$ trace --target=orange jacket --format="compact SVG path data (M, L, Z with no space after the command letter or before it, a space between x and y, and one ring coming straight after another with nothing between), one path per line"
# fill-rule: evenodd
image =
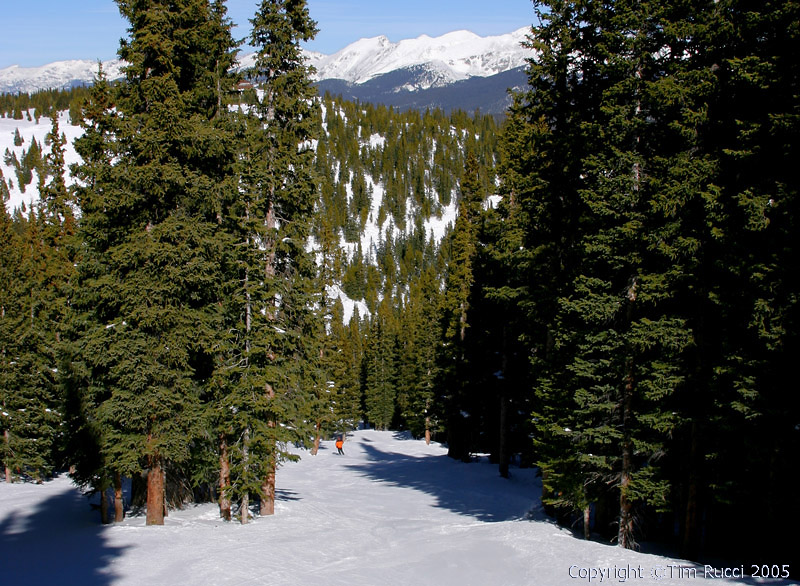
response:
M343 440L341 439L337 439L335 443L335 445L337 449L341 449L343 446Z

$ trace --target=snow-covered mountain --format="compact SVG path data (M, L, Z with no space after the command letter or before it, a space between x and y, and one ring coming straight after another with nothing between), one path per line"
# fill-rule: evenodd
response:
M361 84L394 71L410 69L419 72L413 82L397 88L398 91L415 91L444 86L474 77L488 77L523 66L531 51L520 46L528 29L523 28L505 35L482 37L468 31L457 31L433 38L426 35L393 43L384 36L362 39L331 55L307 51L306 56L317 72L316 81L338 79L353 84ZM91 83L97 70L97 62L88 60L58 61L41 67L24 68L14 65L0 70L0 93L34 92L41 89L62 88ZM120 78L122 62L114 60L102 63L109 79ZM240 57L240 66L243 70L253 64L254 54L245 54Z
M80 85L91 84L98 70L98 62L89 60L69 60L56 62L38 67L21 67L14 65L0 70L0 93L32 93L39 90L54 89L65 89ZM116 79L122 77L121 70L123 62L119 60L103 61L103 69L109 79Z
M511 33L498 36L481 37L469 31L456 31L434 38L424 35L417 38L392 43L384 36L362 39L329 56L309 53L310 62L317 70L318 79L340 79L356 84L362 84L378 76L394 71L425 65L429 85L418 89L440 86L472 77L487 77L526 65L525 60L531 52L520 45L529 29L522 28Z

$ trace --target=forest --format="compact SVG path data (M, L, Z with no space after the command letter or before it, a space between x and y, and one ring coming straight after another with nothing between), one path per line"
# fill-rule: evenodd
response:
M221 518L241 521L273 513L279 465L295 456L286 446L303 445L313 457L321 440L362 426L409 431L416 437L445 443L450 457L467 462L486 453L506 478L519 466L539 469L546 511L562 524L630 549L643 540L667 543L689 559L710 555L749 561L792 559L791 497L800 447L800 406L792 361L798 354L798 215L800 3L791 1L533 2L537 22L529 36L528 86L501 120L478 112L404 111L317 94L300 47L318 32L304 0L262 0L247 43L259 51L253 70L235 72L237 46L223 0L116 2L131 28L118 53L128 64L123 81L111 83L100 70L92 88L0 97L3 118L50 120L51 130L43 144L13 136L24 155L3 154L17 175L0 179L4 203L11 184L39 190L36 207L4 211L0 228L0 424L5 481L41 481L64 469L82 488L102 494L102 522L122 520L121 479L131 477L148 525L161 525L169 509L193 501L218 501ZM73 144L82 161L67 168L57 112L66 110L84 132ZM454 217L441 238L431 227Z

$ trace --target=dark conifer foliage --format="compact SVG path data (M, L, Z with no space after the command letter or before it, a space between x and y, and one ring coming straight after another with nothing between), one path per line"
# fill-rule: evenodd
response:
M725 501L743 507L756 494L737 476L757 462L756 450L787 454L794 442L789 421L770 420L774 430L784 429L782 438L757 427L778 404L795 421L798 407L771 377L793 339L786 326L795 306L783 294L796 290L796 280L780 276L794 246L780 235L792 222L797 183L786 158L792 152L796 130L785 114L798 105L785 84L797 83L796 69L786 61L798 39L792 26L772 35L767 25L797 16L795 4L765 5L753 13L741 3L647 3L537 2L541 24L533 29L529 42L539 55L529 66L530 93L518 95L504 129L501 222L507 228L492 245L507 274L508 286L489 289L489 297L511 301L527 322L516 341L530 357L528 373L534 400L534 441L543 476L545 503L563 517L583 516L587 538L592 517L599 532L613 523L618 544L634 548L640 527L656 533L660 528L644 521L657 511L671 511L680 527L686 555L697 555L703 533L723 543ZM768 463L769 474L779 478L788 471L781 455ZM749 168L762 151L773 152L769 165ZM778 527L778 517L767 515L762 526ZM725 497L711 486L732 488ZM748 556L761 548L752 543Z
M148 524L164 523L164 477L170 466L189 462L193 439L201 436L203 428L202 398L213 367L213 350L219 328L218 302L223 278L220 268L228 240L220 224L225 198L218 187L227 185L235 153L230 134L213 123L222 110L222 95L232 84L226 73L234 58L228 24L214 12L208 2L189 0L177 4L119 2L121 14L130 22L130 38L122 42L119 55L128 62L125 81L115 94L115 114L106 111L102 85L85 117L89 131L83 147L90 156L82 172L94 181L93 189L84 196L83 221L86 226L87 257L81 282L88 315L84 354L90 382L99 392L90 398L100 430L105 466L127 475L148 471ZM104 138L113 131L111 143Z
M0 312L2 347L2 405L3 457L7 482L20 474L41 482L63 463L64 434L63 423L64 403L59 369L63 366L64 338L72 296L72 281L76 251L74 209L64 181L64 141L54 114L48 139L50 150L39 167L40 198L38 207L25 217L18 211L13 219L3 210L3 256L2 305Z

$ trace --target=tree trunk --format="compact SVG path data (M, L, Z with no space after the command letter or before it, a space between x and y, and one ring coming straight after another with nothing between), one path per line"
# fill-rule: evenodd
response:
M10 454L10 434L8 428L4 432L5 452L6 456L5 469L5 480L9 485L13 481L12 477L11 468L8 462L8 458Z
M315 434L313 446L311 451L311 455L313 456L317 455L319 449L321 438L321 422L317 421L315 425Z
M163 514L166 519L169 513L168 487L167 476L167 471L166 466L162 465L162 475L163 497L162 501L163 503Z
M509 478L509 471L510 457L508 443L508 407L509 401L505 393L507 383L505 379L508 372L508 340L509 336L508 327L504 327L502 334L502 354L501 371L503 379L498 381L500 388L499 438L498 455L500 476L504 478Z
M100 505L101 523L104 525L109 524L109 520L108 511L109 507L107 490L105 486L100 490L100 497L101 501ZM103 484L105 485L105 481Z
M620 472L620 493L619 500L620 508L618 534L618 546L628 549L635 549L636 545L634 538L633 504L630 499L629 492L631 477L633 470L633 442L631 436L631 420L633 416L634 370L634 362L632 358L627 358L625 365L625 382L620 403L622 420L622 468ZM629 327L633 320L633 310L637 297L638 279L634 276L627 292L628 303L626 313L627 322ZM634 190L638 191L640 178L638 164L634 164Z
M261 515L274 515L274 509L276 474L276 469L277 447L273 442L269 461L267 465L267 473L263 480L261 490ZM271 402L275 397L275 390L270 384L266 384L266 396ZM276 420L270 419L267 424L269 428L277 428Z
M633 504L629 497L629 491L631 476L633 469L633 445L630 435L630 422L634 381L633 380L633 361L629 359L626 365L627 374L621 403L622 411L622 430L623 434L622 455L622 468L620 474L620 495L619 500L620 508L618 534L618 546L628 549L634 549L636 545L634 539L634 524L632 510Z
M115 515L114 522L119 523L123 521L124 517L124 509L122 485L122 481L120 472L115 472L114 479L114 493L115 503L114 501Z
M695 559L699 549L698 544L699 529L698 518L698 467L697 463L698 451L698 426L697 421L693 419L690 431L690 446L688 462L689 469L688 471L686 503L682 542L682 555L689 559Z
M620 492L620 514L618 534L618 546L628 549L635 549L633 518L632 513L632 503L629 498L628 494L630 482L630 443L627 441L623 451L623 469L621 473Z
M430 445L431 441L430 419L429 415L425 419L425 439L426 445Z
M146 525L164 525L164 510L165 506L164 491L164 473L162 465L161 457L157 455L149 456L149 471L147 477L147 500Z
M226 521L231 521L231 502L229 493L230 485L230 465L226 439L223 434L220 434L220 448L219 465L220 469L219 478L219 495L218 499L220 512L220 517Z
M260 510L262 516L269 515L273 515L275 511L275 496L276 474L276 468L274 460L269 463L269 471L263 482L261 490L261 506Z
M242 525L247 524L249 519L249 493L245 493L242 497L240 512L240 521Z
M508 418L507 414L508 408L508 401L504 395L500 395L500 402L499 447L499 472L501 477L505 478L509 478L509 472L510 456L508 452Z
M250 429L248 425L245 429L242 442L243 475L246 479L249 465L249 447ZM240 511L240 521L242 525L247 524L249 516L249 490L246 490L242 496Z
M590 521L591 521L591 505L587 504L584 509L583 514L583 523L584 537L587 541L591 539Z

